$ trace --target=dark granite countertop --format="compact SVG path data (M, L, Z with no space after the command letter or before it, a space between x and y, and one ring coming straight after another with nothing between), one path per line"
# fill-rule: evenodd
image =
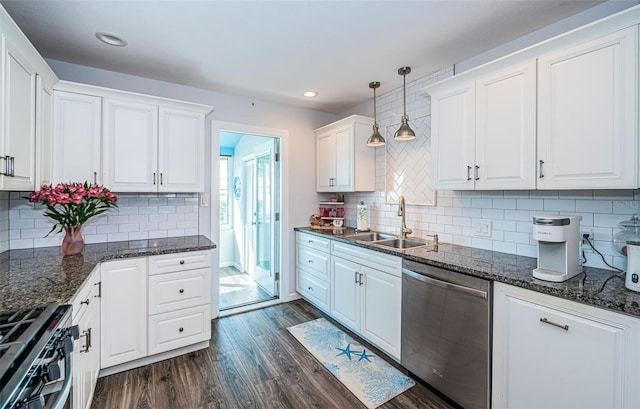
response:
M562 283L557 283L540 280L533 277L532 271L537 265L537 258L522 256L442 243L436 246L418 247L405 250L396 250L344 238L356 232L350 228L343 230L315 230L305 227L296 230L330 238L365 248L371 249L398 256L413 261L447 269L465 274L511 285L554 296L640 317L640 294L625 288L624 275L620 276L610 270L584 267L583 273Z
M109 260L212 249L217 246L204 236L186 236L169 238L90 244L86 245L82 255L63 257L60 247L50 247L7 251L0 254L0 311L11 310L55 302L62 304L69 303L81 285L99 263Z

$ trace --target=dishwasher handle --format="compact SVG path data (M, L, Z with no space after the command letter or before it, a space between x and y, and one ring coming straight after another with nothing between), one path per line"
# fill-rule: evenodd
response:
M479 290L464 286L444 281L431 277L408 270L403 268L402 272L408 276L420 281L443 288L453 290L475 297L484 299L488 299L488 293L485 291Z

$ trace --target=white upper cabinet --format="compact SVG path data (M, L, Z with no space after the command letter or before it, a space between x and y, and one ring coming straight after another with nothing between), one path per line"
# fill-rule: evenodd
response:
M439 189L466 190L474 188L475 168L475 87L473 81L456 87L431 94L432 124L432 171L434 188Z
M204 163L205 159L204 150L204 113L161 107L159 107L159 142L158 146L159 184L158 191L177 192L189 192L204 191Z
M367 147L366 142L372 131L373 119L361 116L354 115L315 130L316 138L316 175L318 192L342 192L375 191L375 148Z
M53 179L57 183L82 182L87 181L98 184L102 183L101 151L102 117L102 98L94 96L60 91L55 91L54 96L55 115L54 120L54 142L53 146L55 162Z
M53 180L53 116L54 98L53 83L48 83L45 77L37 76L37 93L36 98L37 102L36 115L36 178L35 189L39 188L42 184L51 184Z
M432 129L432 166L433 188L442 190L581 189L637 188L640 184L638 160L638 64L638 11L634 8L540 43L429 86L423 90L431 97Z
M51 86L57 81L56 77L32 45L5 11L0 6L0 40L1 44L0 79L0 190L29 191L35 189L36 175L36 133L46 138L51 130L43 127L52 125L47 112L50 108L49 101L44 101L41 106L39 98L50 98L46 91L51 91Z
M142 192L157 191L159 180L157 169L157 134L158 112L158 106L111 99L105 99L103 108L104 126L104 146L103 155L105 166L105 185L112 190L118 192Z
M526 63L509 67L476 80L476 146L475 153L477 172L476 189L535 189L535 164L536 154L535 150L536 92L536 62L532 60Z
M468 190L473 189L520 189L535 188L535 61L531 60L525 63L507 67L477 79L473 78L452 79L447 85L430 89L432 109L432 169L435 176L434 187L440 189Z
M213 107L208 106L63 81L56 86L56 108L55 125L57 141L62 156L74 155L78 152L92 152L74 164L59 164L61 182L67 179L96 181L117 192L204 192L205 145L204 120Z
M538 188L553 189L606 188L633 188L638 186L637 146L638 94L638 27L634 26L580 44L576 46L542 56L539 60L538 105L538 157L539 161Z

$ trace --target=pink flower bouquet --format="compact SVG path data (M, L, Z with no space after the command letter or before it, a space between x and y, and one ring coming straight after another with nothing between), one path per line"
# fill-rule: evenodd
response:
M47 236L56 230L60 232L66 227L81 227L92 217L103 213L110 208L116 207L117 196L104 187L85 182L83 183L75 183L52 185L42 185L41 190L32 192L28 198L30 202L42 204L48 208L43 214L56 222Z

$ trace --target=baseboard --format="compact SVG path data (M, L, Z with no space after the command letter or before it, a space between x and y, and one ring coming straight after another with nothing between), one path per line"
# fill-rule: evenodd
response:
M209 347L210 341L207 340L202 342L187 346L177 349L154 355L143 358L133 361L106 368L100 370L98 377L102 377L125 371L146 365L182 355Z

